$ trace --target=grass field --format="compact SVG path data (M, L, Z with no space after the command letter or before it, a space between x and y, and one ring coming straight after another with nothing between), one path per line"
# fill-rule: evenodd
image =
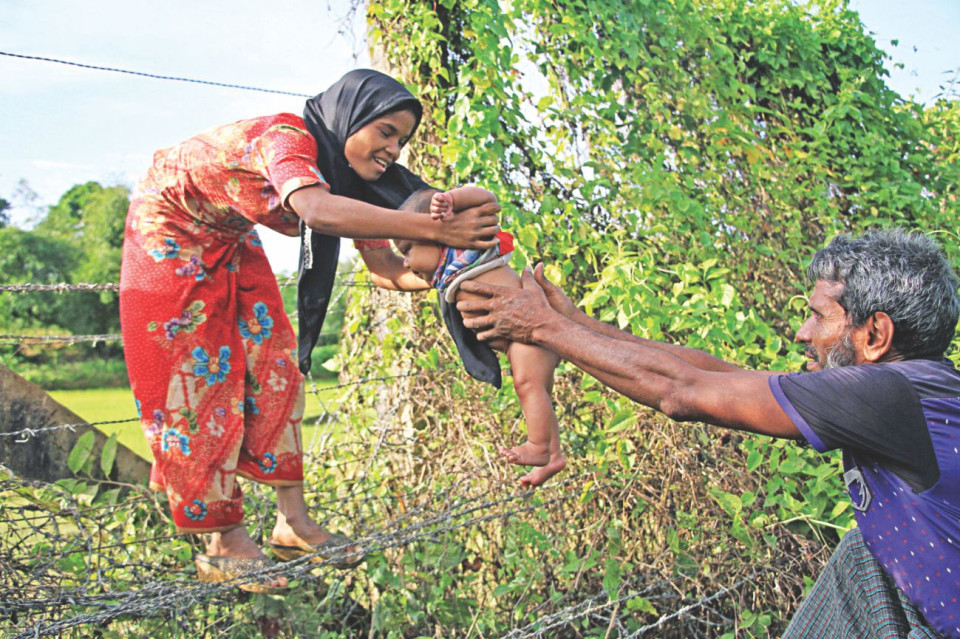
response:
M137 416L132 394L129 388L106 388L98 389L49 391L54 400L70 409L88 422L101 422L130 419L135 420ZM119 442L146 459L152 460L152 456L141 432L138 420L125 423L101 425L97 427L106 434L117 433ZM308 387L304 418L304 441L310 441L313 425L322 412L320 400L316 394L310 392ZM338 396L338 390L319 393L331 411L335 409ZM336 379L315 382L316 387L321 390L333 387L338 383Z

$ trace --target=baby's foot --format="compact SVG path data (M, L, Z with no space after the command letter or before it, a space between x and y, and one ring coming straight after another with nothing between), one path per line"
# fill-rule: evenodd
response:
M535 466L545 466L550 460L549 448L547 444L538 445L528 441L521 445L510 449L502 448L499 452L510 462L518 465Z
M437 192L431 197L430 208L431 218L435 220L443 220L449 218L452 214L453 199L448 193L442 192Z
M541 467L533 469L519 480L522 485L526 487L536 487L541 485L551 477L565 468L565 460L563 456L558 454L550 459L547 464Z

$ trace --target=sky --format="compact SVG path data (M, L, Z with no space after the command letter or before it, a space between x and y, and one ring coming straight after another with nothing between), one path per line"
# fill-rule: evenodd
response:
M244 0L103 0L0 0L0 51L134 71L308 94L317 94L351 68L370 65L363 37L364 12L350 16L350 6L360 0L283 0L274 4ZM280 112L301 113L304 98L139 77L0 55L0 196L14 203L14 223L28 225L37 208L52 205L73 185L93 180L105 185L133 185L148 166L154 150L171 146L209 127L245 118ZM891 55L889 85L903 96L930 103L960 66L960 0L850 0L881 47ZM261 232L270 262L279 273L296 270L298 242L266 230ZM24 179L37 197L31 210L17 193L20 181Z

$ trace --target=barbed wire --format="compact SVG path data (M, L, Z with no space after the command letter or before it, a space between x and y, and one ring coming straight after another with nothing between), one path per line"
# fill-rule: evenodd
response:
M75 431L79 428L93 427L106 425L139 422L138 417L124 419L103 421L53 425L36 428L27 428L15 431L0 432L0 437L17 437L14 443L26 443L31 438L41 434L65 430Z
M239 585L282 576L292 579L318 579L322 576L308 574L316 568L330 568L317 552L277 566L252 572L218 584L205 584L189 580L165 580L140 583L137 589L90 594L85 587L71 592L60 591L47 598L0 600L0 614L9 615L69 607L73 609L88 607L100 608L94 612L75 615L49 624L36 626L16 637L39 637L57 634L80 625L100 624L121 617L137 618L163 615L164 611L185 610L215 596L227 593ZM534 495L532 490L521 494L490 498L500 487L495 486L478 494L462 496L452 507L425 517L420 521L399 530L371 534L356 540L369 555L423 540L429 541L445 533L550 506L574 497L566 495L505 509L499 508L512 502L527 501ZM70 519L78 526L80 541L73 535L69 553L61 553L62 556L130 546L142 540L91 547L89 543L97 526L86 525L78 508L67 508L51 515ZM393 526L389 521L382 529L386 531ZM494 513L478 514L496 508ZM165 570L167 574L180 572ZM14 525L18 520L7 520ZM29 528L40 528L34 524Z
M80 626L97 627L119 618L133 619L182 615L195 606L225 597L239 585L285 577L289 580L316 581L327 578L338 579L320 553L314 553L283 564L239 575L228 581L212 584L196 582L190 571L155 566L142 562L121 562L113 564L112 569L131 569L136 588L96 592L101 587L99 574L93 574L78 588L72 590L34 584L29 591L40 596L0 600L0 615L15 618L23 614L35 616L56 610L89 610L47 622L41 622L12 636L21 638L53 636ZM426 512L433 500L442 500L462 489L463 483L458 483L430 497L415 511L423 517L405 527L400 527L413 513L405 513L400 517L382 524L377 531L356 540L368 555L421 542L436 542L446 533L559 505L578 495L568 494L537 500L533 490L499 497L503 485L493 485L483 491L458 495L441 510ZM540 618L503 636L507 639L525 639L555 635L550 632L590 617L601 618L600 613L617 609L630 600L642 597L652 601L674 601L680 597L670 591L667 582L657 582L614 598L602 593ZM93 543L98 521L85 521L82 510L74 506L65 508L49 516L71 519L77 526L79 535L72 535L68 546L56 556L59 560L75 554L92 554L176 538L171 535L145 539L139 538L116 543ZM726 596L754 577L750 576L668 614L630 634L630 639L644 635ZM557 491L580 478L571 478L556 484ZM0 493L10 489L11 480L0 482ZM14 524L19 520L7 518L7 523ZM61 490L61 497L74 499ZM145 581L143 577L150 574L155 576ZM34 531L42 526L32 525Z
M101 627L116 619L183 618L195 606L217 602L226 606L237 585L283 577L304 582L342 579L317 553L215 584L196 582L192 570L137 560L133 553L156 542L177 541L176 535L128 538L103 523L102 516L118 517L114 506L82 507L77 497L58 486L29 482L57 495L64 503L57 508L12 504L0 509L0 525L26 539L48 529L75 531L46 542L50 559L41 562L31 550L34 544L13 542L7 551L0 540L0 563L23 578L0 595L0 615L17 622L17 638L56 636L78 627ZM503 495L504 484L484 476L466 475L445 489L423 495L431 481L410 487L407 498L419 497L421 503L395 517L379 521L356 540L369 555L420 543L442 543L445 534L554 507L581 496L578 491L567 490L582 482L588 475L571 476L552 485L546 495L529 490ZM513 639L556 636L553 632L587 618L593 623L616 621L622 638L628 634L616 616L621 605L640 596L652 601L672 602L681 598L660 582L635 588L613 599L604 592L547 615L504 636ZM668 614L628 635L634 637L662 628L740 588L752 576ZM82 557L90 572L72 586L59 580L57 567L72 557ZM361 501L380 504L377 482L369 482ZM163 505L143 495L121 502L121 508L153 501L158 512ZM380 443L359 441L352 444L369 447L372 458L379 459ZM16 488L16 478L0 483L0 496ZM360 381L385 381L393 376L382 376ZM470 489L479 482L488 484L484 490ZM31 619L37 620L27 628L20 624ZM404 483L405 477L391 477Z
M664 587L666 582L660 582L641 591L629 593L613 600L604 592L584 600L574 605L540 618L524 627L504 635L499 639L525 639L529 637L540 637L549 631L565 626L603 610L615 607L630 600L642 597L646 598L658 587Z
M700 600L685 606L670 614L661 616L656 622L642 627L628 636L627 639L634 639L650 631L661 628L668 622L679 618L687 614L693 610L700 608L719 599L728 595L756 577L758 572L756 570L753 575L742 579L730 586L722 588L713 594Z
M46 284L24 283L22 284L14 284L0 285L0 291L20 293L24 292L45 291L56 292L79 291L119 291L119 283L78 283L74 284L62 283Z
M14 431L0 432L0 437L16 437L15 443L26 443L31 438L41 434L65 430L75 431L79 428L94 427L117 424L139 422L141 418L135 417L112 420L53 425L36 428L26 428ZM313 386L312 392L320 393L372 383L376 383L414 376L414 372L403 374L379 376L320 388Z
M314 95L309 94L227 83L177 76L163 75L125 69L80 63L61 59L0 51L0 55L21 59L54 63L93 70L105 71L156 79L214 86L218 87L308 98Z
M17 344L68 343L76 343L91 342L95 344L100 342L119 341L123 340L122 334L115 333L111 334L71 335L38 335L16 334L0 334L0 344L10 345ZM328 331L319 333L318 337L329 337L338 335L340 333ZM330 318L344 314L342 313L330 313Z
M69 343L92 342L95 344L100 342L117 341L122 341L122 335L117 333L112 334L76 335L34 335L12 334L0 334L0 344L27 344L57 342Z
M12 284L0 285L0 292L22 293L29 292L87 292L110 291L117 292L121 289L119 283L55 283L51 284L23 283L21 284ZM371 282L358 282L350 280L340 280L334 282L334 287L372 288L376 286ZM289 288L297 285L296 278L290 278L277 284L279 288ZM338 274L339 276L356 274L357 270Z

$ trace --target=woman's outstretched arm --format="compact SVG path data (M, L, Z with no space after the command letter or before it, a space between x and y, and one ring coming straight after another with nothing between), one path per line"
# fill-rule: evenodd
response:
M433 242L460 248L486 249L496 245L500 207L495 199L462 211L442 222L418 213L397 211L372 205L358 200L330 194L322 186L311 186L294 191L288 198L289 205L311 229L325 234L357 239L390 238Z
M379 287L391 290L408 291L417 291L429 289L430 285L422 279L413 274L409 269L404 266L403 258L399 257L389 246L375 249L365 250L360 252L361 257L370 272L373 283Z

